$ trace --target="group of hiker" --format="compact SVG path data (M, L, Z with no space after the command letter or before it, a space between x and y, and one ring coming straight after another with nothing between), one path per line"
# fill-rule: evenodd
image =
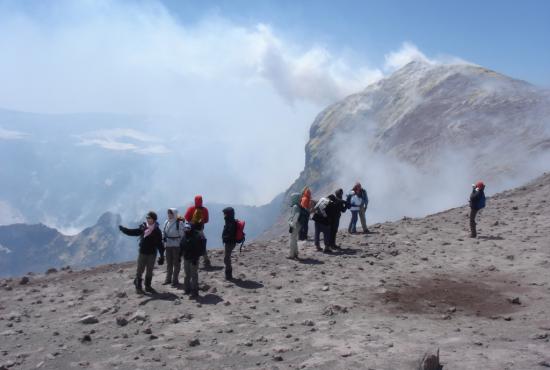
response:
M167 209L167 219L161 231L157 214L152 211L147 213L145 222L135 229L119 226L120 231L127 235L139 237L139 253L137 261L137 269L134 283L137 294L144 294L143 285L143 276L145 272L145 292L154 293L152 283L154 264L163 265L166 259L166 277L163 285L169 284L178 288L181 265L183 259L184 278L183 289L192 299L198 297L198 265L201 257L205 268L211 268L211 263L206 249L207 241L204 231L205 224L209 222L208 210L203 204L203 196L197 195L194 200L194 205L188 208L184 216L180 219L176 208ZM308 227L310 219L314 221L314 244L317 250L328 254L342 248L335 242L339 228L341 215L350 209L351 219L347 229L350 234L357 234L357 223L360 219L363 234L369 233L366 222L366 212L369 202L367 191L357 182L344 198L344 189L338 189L332 194L314 201L309 187L305 187L301 193L291 193L290 198L290 214L288 222L290 236L289 241L290 252L288 258L298 260L298 240L308 240ZM244 222L236 219L234 208L228 207L223 210L225 224L222 233L224 252L225 280L233 280L232 253L238 243L244 243ZM470 229L472 238L477 237L476 216L485 206L485 184L480 181L472 186L470 197ZM323 234L323 249L319 238Z
M153 270L156 261L159 265L163 265L166 258L166 277L163 285L170 284L174 287L179 287L179 276L183 258L184 279L183 286L184 292L192 298L198 297L198 267L201 257L205 268L211 268L211 263L206 249L207 241L204 231L205 224L209 222L209 216L208 209L203 206L203 196L197 195L194 200L194 205L188 208L183 218L178 217L177 209L171 208L167 210L167 219L161 231L156 212L151 211L147 213L145 222L137 228L131 229L119 225L120 231L127 235L139 237L139 251L136 275L134 282L137 294L144 294L143 285L143 275L145 271L145 292L154 293L155 291L152 286ZM244 241L244 222L235 219L235 213L233 207L228 207L223 210L225 223L222 235L225 252L225 279L233 280L231 258L233 250L237 244Z
M336 237L339 227L341 214L349 209L351 213L351 219L347 229L350 234L357 233L357 223L359 219L364 233L369 233L366 222L366 212L369 200L366 189L364 189L358 181L343 200L343 190L339 189L326 197L322 197L317 201L313 201L310 187L305 187L301 193L293 193L290 197L290 204L291 210L288 222L290 236L289 243L290 251L288 259L298 259L298 240L307 240L308 226L310 218L314 221L314 244L317 250L328 253L341 248L336 244ZM470 206L470 237L477 238L476 217L479 211L485 207L486 201L484 192L485 184L481 181L473 184L469 202ZM320 239L320 234L323 234L324 248L321 248Z
M365 216L369 201L366 189L362 187L360 183L356 183L347 194L344 200L344 189L338 189L332 194L314 201L309 187L305 187L301 193L294 193L290 195L290 205L291 209L288 222L290 237L289 241L290 249L289 259L298 259L298 240L307 240L309 220L314 220L314 244L317 250L328 253L341 248L336 244L336 237L339 227L341 215L349 209L352 215L348 228L348 232L353 234L357 233L357 222L360 218L363 233L368 233ZM323 233L323 248L321 248L320 237Z

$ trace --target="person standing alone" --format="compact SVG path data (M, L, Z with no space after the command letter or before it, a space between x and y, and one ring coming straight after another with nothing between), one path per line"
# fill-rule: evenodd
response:
M480 181L473 185L472 186L472 191L470 195L470 229L472 238L477 238L476 220L476 216L479 211L484 208L486 204L486 200L484 192L485 184L481 181Z

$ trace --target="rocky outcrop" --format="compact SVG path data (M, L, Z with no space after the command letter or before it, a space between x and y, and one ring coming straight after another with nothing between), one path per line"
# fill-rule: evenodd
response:
M35 272L41 272L53 267L59 267L69 265L82 267L127 260L135 255L136 241L132 239L122 238L117 227L120 223L120 216L110 213L104 213L95 225L85 229L77 235L70 236L61 234L56 230L41 224L32 225L22 224L17 224L5 226L0 226L0 257L0 275L5 276L22 274L30 271Z

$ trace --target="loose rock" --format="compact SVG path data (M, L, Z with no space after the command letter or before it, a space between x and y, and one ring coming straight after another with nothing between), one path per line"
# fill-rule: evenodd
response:
M92 315L87 315L78 320L79 323L86 324L95 324L99 322L98 318L96 316Z

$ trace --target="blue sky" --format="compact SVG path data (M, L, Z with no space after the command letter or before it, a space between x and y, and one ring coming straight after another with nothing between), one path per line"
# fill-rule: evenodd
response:
M427 55L453 55L466 60L539 85L550 86L550 1L540 0L513 1L477 0L446 1L428 0L402 1L390 0L369 1L351 0L336 1L292 0L267 1L263 0L182 1L178 0L162 0L165 5L185 21L193 21L207 14L218 14L242 24L266 23L283 32L289 37L307 42L319 43L344 52L351 53L373 65L383 65L385 54L397 48L404 41L412 42Z
M0 0L0 109L42 113L77 113L104 112L149 118L151 123L145 130L121 123L103 131L82 133L99 150L133 151L135 155L157 156L160 164L169 156L184 154L169 150L174 143L193 142L184 147L202 156L206 168L225 168L237 172L243 162L255 168L241 173L222 188L243 189L237 201L252 204L261 204L269 201L295 179L303 168L304 150L311 124L319 113L330 104L362 90L414 59L443 63L465 60L538 85L550 86L550 1L442 1L414 0L408 1L218 0L187 1L183 0ZM142 153L121 140L121 133L129 133L134 137L154 137L155 150ZM27 140L31 135L0 123L0 140ZM225 193L219 191L217 200L226 200ZM209 189L211 196L221 189Z

